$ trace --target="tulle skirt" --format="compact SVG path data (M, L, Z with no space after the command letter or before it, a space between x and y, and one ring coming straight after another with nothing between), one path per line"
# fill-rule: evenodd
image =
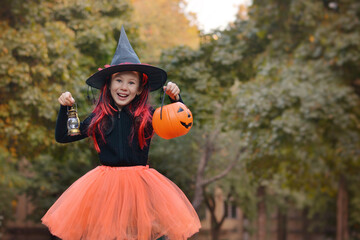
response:
M198 231L201 226L197 214L184 194L175 184L155 170L147 166L119 167L98 166L80 178L65 191L42 218L42 222L48 227L52 234L57 236L64 240L152 240L164 236L169 239L174 240L186 239Z

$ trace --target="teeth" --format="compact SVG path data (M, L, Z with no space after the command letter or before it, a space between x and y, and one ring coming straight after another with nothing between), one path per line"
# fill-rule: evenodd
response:
M127 95L125 94L118 94L120 93L116 94L121 97L127 97Z

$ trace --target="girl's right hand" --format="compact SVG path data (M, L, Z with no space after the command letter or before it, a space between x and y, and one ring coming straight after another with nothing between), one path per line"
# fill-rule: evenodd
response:
M62 93L60 97L58 99L59 103L64 106L72 106L75 102L75 101L70 92L66 92Z

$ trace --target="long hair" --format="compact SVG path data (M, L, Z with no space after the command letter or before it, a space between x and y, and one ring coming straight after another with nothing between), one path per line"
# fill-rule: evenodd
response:
M142 89L142 93L136 96L133 100L128 106L129 111L133 117L134 121L134 126L131 132L130 138L130 142L134 141L133 140L135 131L137 131L138 138L138 142L141 149L147 146L146 140L152 137L153 133L152 128L148 127L152 120L152 116L150 110L150 106L148 103L149 94L149 90L148 77L144 74L138 73L140 82L140 86ZM96 151L100 152L99 144L97 138L100 137L102 142L106 143L104 132L106 132L109 122L111 118L117 111L112 105L113 100L110 91L111 78L107 80L100 92L96 105L92 113L93 117L90 124L88 128L88 134L93 140Z
M148 83L148 75L139 73L139 77L142 90L141 94L134 99L129 105L129 110L133 116L135 122L133 130L132 128L132 133L130 137L130 141L132 142L134 135L134 131L137 131L138 135L138 140L140 148L142 149L147 145L146 140L151 138L154 134L153 129L148 127L152 120L152 116L148 102L149 97L150 87Z

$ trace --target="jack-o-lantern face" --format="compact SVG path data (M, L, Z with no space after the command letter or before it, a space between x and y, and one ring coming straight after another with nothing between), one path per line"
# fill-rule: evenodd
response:
M192 127L193 121L192 113L190 111L183 103L178 102L163 106L161 113L161 108L157 108L154 113L152 122L154 130L156 134L165 139L169 139L181 136L187 134L191 127Z

